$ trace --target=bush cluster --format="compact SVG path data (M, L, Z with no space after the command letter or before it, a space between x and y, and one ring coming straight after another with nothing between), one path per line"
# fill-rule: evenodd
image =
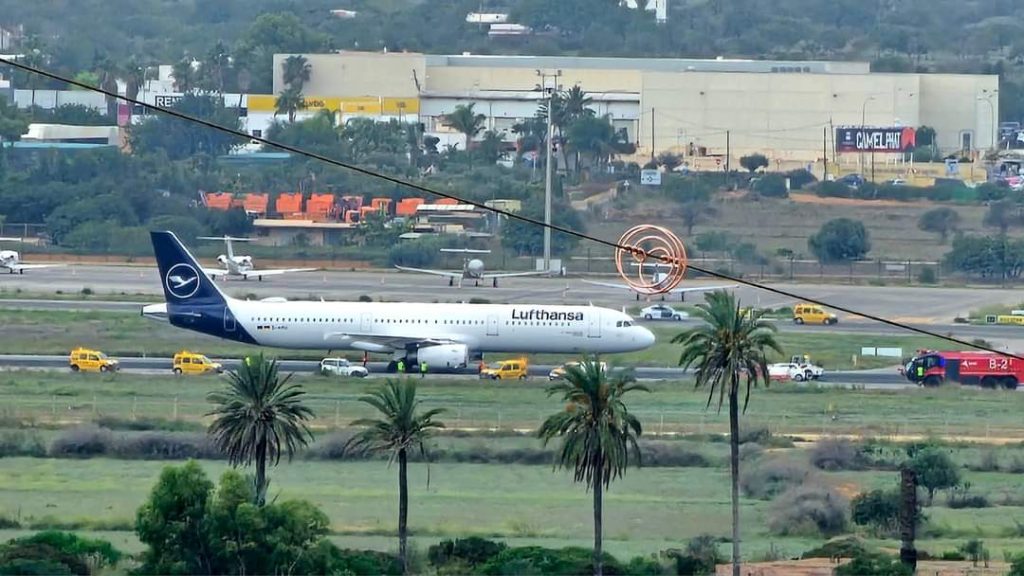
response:
M51 442L48 453L51 457L66 458L86 458L104 456L126 459L165 460L180 460L192 458L205 459L215 459L223 457L206 435L198 433L165 432L157 431L134 434L114 434L110 430L92 425L86 425L63 431Z
M845 498L830 488L814 483L807 483L788 490L777 498L773 503L768 513L768 527L773 534L784 536L831 537L846 531L849 506Z
M826 439L817 443L812 449L810 455L810 461L816 468L827 471L854 470L862 470L866 468L868 463L860 447L848 440L842 439Z
M773 457L758 459L741 471L740 480L740 488L745 496L758 499L769 500L791 488L798 486L804 483L813 472L805 463L788 458Z

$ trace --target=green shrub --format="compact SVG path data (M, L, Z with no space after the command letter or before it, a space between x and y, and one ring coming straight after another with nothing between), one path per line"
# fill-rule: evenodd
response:
M773 173L771 174L766 174L757 181L754 187L754 191L759 195L763 197L774 198L788 198L789 192L786 187L785 176Z
M702 534L689 540L685 549L681 550L675 549L667 550L661 553L662 556L671 560L675 567L675 575L692 575L697 576L715 573L716 565L725 561L718 551L718 539L708 534Z
M928 266L923 268L918 275L918 282L922 284L936 284L938 280L936 271L934 266Z
M867 549L863 541L855 536L846 536L831 540L820 546L803 553L801 559L814 558L852 558L865 553Z
M666 568L656 556L639 556L631 559L624 567L624 574L631 576L658 576L666 573Z
M912 576L913 572L910 568L900 563L898 559L881 553L866 552L855 557L850 562L836 568L834 572L835 576L863 576L867 575L878 576Z
M427 554L429 563L434 566L441 566L454 560L463 562L472 567L485 563L508 548L506 544L477 537L470 537L456 540L445 540L435 545L430 546Z
M122 553L115 549L109 542L84 538L66 532L47 531L13 540L0 546L0 574L38 575L63 574L71 574L84 576L92 573L92 567L99 568L116 565L122 557Z
M46 455L46 448L42 440L36 432L30 432L18 430L14 431L6 431L0 434L0 457L42 457Z
M577 547L569 547L558 549L551 549L535 546L507 548L480 567L478 573L497 576L511 574L532 574L541 576L584 575L593 574L593 552L589 549ZM605 553L603 557L604 573L610 576L625 574L623 567L613 556Z
M898 528L901 500L899 492L894 490L876 490L859 494L851 501L851 518L855 524L863 526L872 526L879 532L883 534L894 534Z

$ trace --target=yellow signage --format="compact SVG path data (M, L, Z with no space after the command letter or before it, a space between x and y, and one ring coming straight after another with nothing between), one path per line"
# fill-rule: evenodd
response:
M329 110L333 112L341 112L351 115L373 115L400 116L405 114L418 115L420 107L418 98L347 97L343 98L339 97L304 96L304 110L310 111ZM257 112L273 113L276 109L277 96L262 94L249 94L247 100L247 105L250 112Z
M996 321L999 324L1009 324L1024 325L1024 316L1020 315L998 315Z

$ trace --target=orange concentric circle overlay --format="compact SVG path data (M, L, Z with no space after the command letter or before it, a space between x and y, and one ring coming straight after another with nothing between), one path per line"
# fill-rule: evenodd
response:
M619 240L615 255L616 268L623 280L634 290L642 294L652 295L668 293L680 284L684 277L687 266L687 256L683 242L673 233L664 227L653 225L638 225L625 232Z

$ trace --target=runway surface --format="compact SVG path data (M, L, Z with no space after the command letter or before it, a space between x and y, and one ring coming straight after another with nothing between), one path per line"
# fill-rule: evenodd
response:
M913 387L894 370L882 369L883 370L826 372L825 378L816 383L827 386L863 386L867 388ZM63 355L0 355L0 367L7 368L68 369L68 357ZM172 359L168 357L118 357L122 371L145 373L171 373ZM641 368L635 370L638 379L649 380L662 380L679 379L686 376L687 372L677 368ZM288 372L312 373L318 370L319 363L314 361L283 360L279 362L281 370ZM546 378L554 365L531 365L529 370L531 377ZM372 362L367 366L371 377L390 376L385 372L386 364L382 362ZM236 369L240 364L240 359L226 359L212 358L228 369ZM479 378L471 370L461 376L468 378Z
M584 304L590 303L617 308L641 305L629 291L587 284L574 277L536 278L530 277L502 279L499 287L479 286L449 287L445 279L425 275L387 271L365 272L343 271L320 271L269 277L265 280L229 280L218 282L231 296L256 298L280 296L292 299L317 299L356 300L362 295L393 301L458 301L481 297L494 302L518 302ZM950 324L957 315L966 316L969 310L991 305L1017 305L1022 299L1018 290L994 288L955 288L895 287L794 284L774 284L775 288L897 321L920 324ZM19 289L32 295L76 294L87 288L98 298L111 294L126 295L140 301L162 301L161 283L156 268L136 266L76 266L30 271L23 275L0 274L0 287L9 294ZM736 290L742 302L759 307L776 307L793 304L796 300L744 285ZM685 286L710 286L722 284L714 281L685 282ZM702 302L701 294L689 294L688 302ZM857 319L840 314L840 325ZM678 295L666 299L669 304L678 303ZM614 277L604 277L606 281L615 282Z

